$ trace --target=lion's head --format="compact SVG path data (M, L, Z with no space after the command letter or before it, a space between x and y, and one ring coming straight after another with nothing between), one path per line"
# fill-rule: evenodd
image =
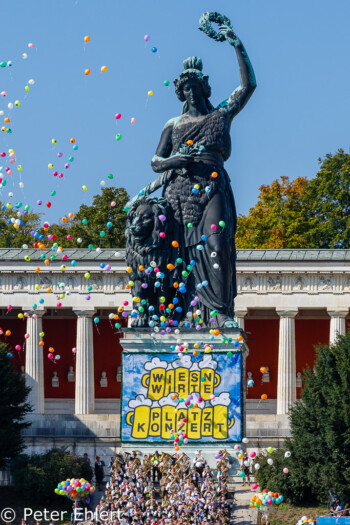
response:
M127 248L136 249L139 254L148 253L157 249L164 249L169 242L167 235L169 231L172 220L172 214L171 209L168 203L164 198L150 197L143 197L133 204L128 213L125 233L127 241Z

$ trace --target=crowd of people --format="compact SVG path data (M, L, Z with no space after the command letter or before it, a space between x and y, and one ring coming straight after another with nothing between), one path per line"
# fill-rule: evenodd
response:
M229 522L231 509L228 488L228 473L229 466L226 451L221 451L217 456L217 472L216 476L198 450L193 461L184 454L161 454L145 455L142 461L135 455L125 454L119 454L116 458L112 458L112 465L110 469L110 478L106 485L106 491L96 508L96 519L100 524L123 525L131 524L136 525L184 525L188 524L197 525L201 524L222 525Z

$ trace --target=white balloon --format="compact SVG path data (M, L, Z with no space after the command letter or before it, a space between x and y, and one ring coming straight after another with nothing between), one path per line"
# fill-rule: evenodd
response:
M269 465L273 465L273 459L271 458L269 458L268 457L267 462Z
M10 198L13 197L13 192L9 192L8 195Z
M23 244L22 247L22 249L28 249L28 245L27 244Z
M246 437L245 436L242 440L243 443L247 444L249 441L250 440Z
M8 107L9 109L13 109L14 106L13 103L9 102L11 103L8 103Z
M100 183L101 186L105 186L106 182L103 180L101 180Z
M257 463L254 465L255 469L255 470L259 470L260 469L260 465L261 464Z
M15 219L13 218L10 219L10 220L13 225L15 223Z
M154 332L157 333L159 332L159 328L158 327L154 327Z
M118 257L122 255L121 254L118 250L117 252L115 252L114 256Z
M20 225L20 220L18 219L16 219L15 222L16 225Z
M28 57L27 53L23 53L22 56L23 59L27 59Z
M175 334L179 334L180 332L180 330L179 329L175 329L175 332L174 330Z
M34 79L30 79L28 82L28 84L33 85L35 84L35 80Z
M247 468L249 466L249 462L247 459L245 462L244 460L244 464Z
M55 360L59 360L61 356L59 355L55 355Z
M82 241L82 238L78 237L80 238L77 238L77 242L79 245Z
M109 314L109 319L112 320L113 320L114 316L114 314L112 313Z
M24 183L23 182L19 182L19 188L23 189L24 187Z
M0 116L3 116L4 115L4 111L2 110L0 110Z
M285 454L285 458L289 458L291 456L291 452L290 451L286 451Z
M219 269L219 264L215 263L213 266L214 269Z
M100 252L102 251L100 247L98 247L97 249L96 247L96 252L98 253L102 253Z
M199 317L201 314L201 310L196 310L196 313Z
M214 250L214 252L211 252L210 256L213 258L214 258L218 255L217 254Z
M158 264L154 261L151 261L150 264L151 267L155 268L157 265Z

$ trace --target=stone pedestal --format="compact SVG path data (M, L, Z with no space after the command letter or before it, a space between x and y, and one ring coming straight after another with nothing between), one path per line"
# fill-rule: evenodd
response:
M152 369L148 361L143 365L145 369L141 374L137 368L136 378L132 386L125 386L129 380L123 375L123 396L126 406L130 400L133 412L129 419L133 424L131 436L135 429L134 418L141 422L145 420L145 413L152 422L152 410L159 411L159 415L155 413L154 417L161 418L165 417L163 410L166 405L164 398L160 398L158 402L150 401L147 408L144 398L142 402L144 412L137 413L138 407L136 396L140 393L138 385L148 386L150 392L150 385L156 374L165 377L165 369L162 370L162 354L164 354L163 359L170 359L169 354L177 359L177 352L170 347L186 341L190 351L186 354L181 354L182 358L192 360L189 370L197 370L196 365L200 366L199 358L195 359L192 354L194 345L199 342L206 344L214 344L214 352L206 354L201 347L201 358L209 358L212 354L214 361L216 356L217 362L222 363L221 359L226 359L227 352L240 353L242 358L240 379L241 383L242 434L245 437L245 396L246 392L245 377L245 361L249 351L245 341L245 335L242 329L236 329L224 330L224 337L236 340L238 335L242 337L239 347L235 347L232 343L228 344L221 341L221 336L215 338L215 341L211 341L209 330L203 329L199 332L195 330L187 330L177 335L173 332L162 336L151 337L150 331L142 329L125 329L121 344L123 348L123 361L132 359L127 354L154 354L158 360ZM213 431L214 441L210 442L204 441L204 431L201 438L193 439L180 447L179 453L185 452L189 457L194 457L196 450L200 449L210 464L215 465L214 455L218 450L225 449L232 453L235 442L222 439L216 439ZM169 438L161 438L157 441L151 441L145 437L136 441L122 440L122 449L131 453L136 450L142 455L158 450L174 454L174 443L170 440L170 431L166 434ZM214 414L214 425L219 426L218 421L227 416L232 408L226 413L223 406L222 413L218 410ZM204 411L210 409L211 404L208 396L206 404L197 409L202 412L200 416L203 426ZM218 378L215 384L214 393L216 397L225 392L220 390L220 383ZM167 372L174 370L175 375L183 365L173 365L170 360L171 366L166 368ZM195 402L199 394L189 386L189 393L193 392ZM183 381L191 385L192 375L188 380L185 372ZM181 412L176 399L174 406L178 409L175 413ZM203 364L198 370L203 375L205 369ZM227 356L227 367L229 367L231 357ZM234 382L234 369L232 369L232 385ZM190 425L190 408L188 414L188 425ZM174 392L170 388L163 393ZM135 363L139 357L135 356Z
M43 351L43 347L39 345L40 337L39 335L42 330L42 316L44 315L44 311L36 311L34 315L27 317L26 331L30 336L26 341L25 366L25 371L26 385L31 388L27 401L33 408L33 414L44 414L44 374Z
M92 319L94 312L93 310L75 310L77 317L76 367L75 390L75 414L92 414L94 411L95 400L94 377L93 333Z

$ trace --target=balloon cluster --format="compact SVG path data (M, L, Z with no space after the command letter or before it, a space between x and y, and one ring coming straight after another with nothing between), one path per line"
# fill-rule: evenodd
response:
M274 507L278 507L283 501L283 496L276 492L271 492L265 489L263 491L252 496L250 500L250 507L259 509L260 507L265 509Z
M95 487L90 483L83 478L80 479L72 478L65 481L59 482L54 492L58 495L66 496L72 500L77 501L86 498L90 494L94 493Z
M298 525L302 525L306 523L315 523L315 520L311 519L309 519L305 516L304 516L295 524Z

